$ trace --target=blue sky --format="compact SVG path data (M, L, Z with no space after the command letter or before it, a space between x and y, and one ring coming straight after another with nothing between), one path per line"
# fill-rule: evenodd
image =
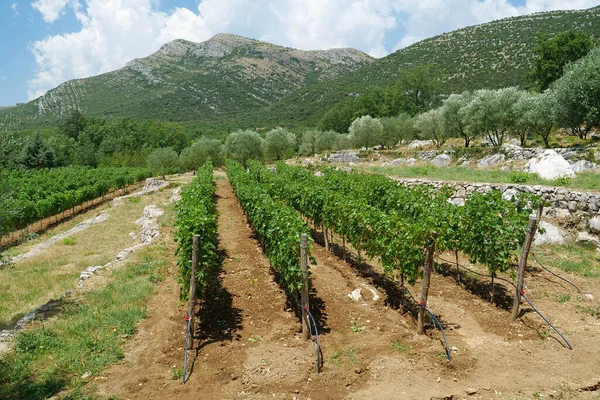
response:
M576 9L592 7L600 3L594 0L291 0L0 0L0 50L3 55L0 65L0 106L29 101L67 80L95 75L119 68L133 58L146 56L157 50L163 43L179 38L202 42L219 32L233 33L305 50L338 47L354 47L376 57L381 57L424 38L466 26L511 16L558 9Z

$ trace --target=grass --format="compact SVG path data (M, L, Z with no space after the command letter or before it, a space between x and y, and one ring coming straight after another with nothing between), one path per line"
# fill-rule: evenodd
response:
M69 398L86 398L83 393L84 374L93 376L123 357L121 346L125 339L135 333L137 323L147 316L145 304L154 291L155 284L163 277L163 263L147 258L145 261L113 272L110 276L114 279L102 289L83 294L81 301L68 301L62 305L62 312L55 318L37 326L33 326L16 335L14 350L0 359L0 399L28 399L47 398L67 388L74 388Z
M597 173L579 173L575 178L569 179L560 179L553 181L544 180L532 174L526 174L516 171L498 171L468 168L460 166L441 167L429 166L399 166L387 167L373 166L375 167L355 165L355 167L374 173L407 178L423 178L439 180L459 181L463 181L487 183L516 183L528 185L562 186L566 188L593 190L600 190L600 180Z
M407 353L411 350L411 346L402 342L402 340L398 339L399 340L396 340L392 343L392 347L393 349L402 353Z
M575 244L566 244L562 245L546 246L534 249L535 254L542 264L559 268L569 272L573 272L582 276L596 278L600 277L600 271L599 254L595 249L588 247Z

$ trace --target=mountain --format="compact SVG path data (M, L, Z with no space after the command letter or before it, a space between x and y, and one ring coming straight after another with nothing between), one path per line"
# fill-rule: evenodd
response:
M128 116L138 119L154 119L184 121L195 120L207 122L233 118L237 115L252 113L278 101L284 96L302 87L329 80L351 72L375 59L355 49L337 49L314 51L303 51L271 44L230 34L219 34L200 44L182 40L176 40L164 45L155 53L145 58L135 59L119 70L84 79L77 79L66 82L37 99L4 112L0 109L0 121L3 113L9 112L22 120L24 125L35 126L52 125L75 109L79 109L83 114L101 117L118 116Z
M22 127L52 126L76 107L85 114L102 117L129 116L138 119L161 119L187 122L216 129L281 125L314 126L324 113L339 101L359 94L371 87L393 84L402 69L417 65L433 65L441 72L442 90L448 93L469 89L525 86L524 76L532 67L532 51L538 33L554 34L573 28L582 30L600 38L600 6L585 10L548 12L509 18L458 30L421 41L378 60L354 49L338 49L318 51L303 51L227 34L220 34L203 43L178 40L163 45L159 51L148 57L131 61L124 68L94 77L66 82L36 100L8 109L0 109L0 123L8 118L19 121Z

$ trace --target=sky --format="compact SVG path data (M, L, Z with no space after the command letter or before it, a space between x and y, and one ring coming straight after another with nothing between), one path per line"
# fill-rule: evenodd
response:
M218 33L232 33L281 45L307 50L341 47L353 47L376 57L382 57L425 38L469 26L507 17L552 10L589 8L600 4L600 0L0 0L0 107L33 100L66 80L88 77L121 68L130 60L152 54L164 43L180 38L198 42L206 40Z

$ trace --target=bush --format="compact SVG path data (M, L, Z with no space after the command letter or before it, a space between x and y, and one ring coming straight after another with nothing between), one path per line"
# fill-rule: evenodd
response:
M257 160L262 160L264 153L264 141L258 133L250 130L240 130L230 134L227 138L224 148L226 157L237 161L246 166L247 161L252 159Z
M381 144L383 136L383 126L379 119L373 118L367 115L354 120L350 126L349 133L355 146L369 148L379 144Z
M153 174L163 176L168 173L174 173L178 172L179 168L179 158L176 151L169 147L164 148L159 148L154 150L148 157L147 163L149 168Z

